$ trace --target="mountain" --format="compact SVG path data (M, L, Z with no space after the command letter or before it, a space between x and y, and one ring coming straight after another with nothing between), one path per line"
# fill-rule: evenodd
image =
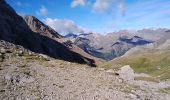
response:
M50 38L56 40L58 40L64 37L62 36L58 33L55 31L50 27L46 25L39 20L33 16L25 16L24 19L27 24L29 27L33 32L40 33L40 35L42 35Z
M130 50L122 56L115 59L106 63L107 64L103 65L108 67L116 64L121 65L129 65L136 71L134 72L141 73L146 73L151 75L159 79L164 80L169 79L170 77L169 73L170 73L170 38L170 32L168 31L166 31L166 35L165 35L158 40L153 43L146 45L135 47Z
M63 37L68 38L74 38L78 37L78 35L71 33L69 33Z
M90 55L82 50L77 46L70 41L66 39L62 36L58 34L58 33L48 26L43 23L39 20L33 16L25 16L24 19L30 28L33 32L37 32L41 35L47 37L60 43L67 47L70 50L76 53L80 54L85 57L92 59L97 63L95 64L101 63L99 62L103 60L94 57ZM70 36L72 35L70 32Z
M129 32L127 31L121 31L116 33L111 33L107 35L102 35L95 33L83 34L77 35L73 34L69 34L64 37L69 40L70 40L76 45L82 49L87 53L93 56L104 59L105 60L111 60L122 55L128 51L130 49L137 46L144 45L154 42L152 40L146 39L145 39L141 37L136 34L127 33Z
M124 37L120 37L112 46L112 50L115 52L115 56L117 57L121 56L125 53L132 48L137 46L144 45L151 43L152 43L152 41L146 40L138 36L135 36L131 38L129 38L125 36Z
M37 20L36 18L32 17L26 17L25 20L20 16L3 0L1 0L0 3L0 40L2 40L13 43L17 45L20 45L27 49L28 49L36 53L44 54L54 58L63 60L73 62L84 64L88 64L94 66L96 66L94 60L83 56L82 55L71 50L68 47L61 43L55 40L62 38L62 36L58 34L50 28L45 25ZM26 19L27 23L25 21Z

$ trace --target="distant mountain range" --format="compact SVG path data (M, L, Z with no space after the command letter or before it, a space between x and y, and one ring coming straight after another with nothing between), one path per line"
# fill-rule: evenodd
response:
M70 33L65 36L64 37L69 40L89 54L96 57L101 58L105 60L111 60L117 57L119 57L123 55L132 48L137 47L135 46L140 46L149 44L159 40L161 38L167 34L168 29L142 29L144 30L132 31L128 30L124 30L117 32L109 33L106 35L101 35L96 33L82 34L77 35L77 34Z

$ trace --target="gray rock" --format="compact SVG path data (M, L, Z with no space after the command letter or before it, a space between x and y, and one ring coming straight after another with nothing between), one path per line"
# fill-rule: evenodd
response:
M110 69L105 72L109 73L114 73L116 72L112 69Z
M129 94L130 98L135 99L137 98L137 96L133 94Z
M18 53L19 56L23 56L24 53L21 49Z
M15 84L22 85L26 83L29 83L34 82L35 79L32 77L28 75L22 74L16 74L12 75L6 74L4 77L5 80L8 81L9 81Z
M28 55L32 55L34 54L30 51L29 50Z
M124 66L116 73L119 74L120 78L121 78L125 81L133 81L134 79L135 73L134 75L134 70L128 65Z
M43 58L48 59L48 56L43 54L39 54L40 58L42 57Z
M98 68L99 71L104 71L106 69L102 68Z
M0 51L0 53L4 54L5 52L6 54L6 50L3 48L1 48Z
M10 81L12 77L10 76L12 75L6 74L4 77L4 79Z

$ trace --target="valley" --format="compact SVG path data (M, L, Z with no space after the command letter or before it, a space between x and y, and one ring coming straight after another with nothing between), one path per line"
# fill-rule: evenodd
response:
M0 0L0 100L169 100L170 96L170 32L168 28L158 28L154 29L150 28L145 28L138 30L121 30L113 32L109 32L105 35L95 32L85 32L84 30L76 29L81 27L75 26L74 22L65 19L61 21L63 25L55 27L52 27L40 18L41 13L45 14L48 10L43 5L41 10L36 14L40 16L25 15L23 16L13 9L13 4L10 6L6 0ZM63 28L66 33L65 35L55 29ZM69 24L74 30L73 32L68 32L69 28ZM18 7L22 5L22 3L17 2ZM59 19L55 19L54 22L60 22ZM48 20L53 21L49 17Z

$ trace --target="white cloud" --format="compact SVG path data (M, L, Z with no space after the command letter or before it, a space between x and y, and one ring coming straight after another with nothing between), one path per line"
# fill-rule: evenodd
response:
M72 9L73 8L79 6L85 6L86 4L86 0L73 0L71 4Z
M46 7L42 6L41 7L37 12L37 15L44 16L46 16L48 12L48 9Z
M93 11L98 12L103 12L108 11L110 7L110 3L109 0L96 0L95 4L94 2L92 9L93 7Z
M122 15L125 15L125 7L124 0L117 0L117 7L119 11Z
M16 3L17 6L22 7L30 7L30 4L18 1Z
M96 0L92 7L93 11L98 12L111 12L115 5L116 5L117 8L122 15L126 14L125 13L125 11L124 0Z
M89 6L89 4L88 4L89 2L93 12L100 12L104 13L106 12L110 12L115 8L117 8L119 12L123 15L125 14L125 7L124 0L94 0L94 2L91 2L91 0L73 0L71 4L72 9L73 8L79 6Z
M71 20L63 19L56 19L46 18L45 21L45 23L56 31L62 34L73 33L78 33L76 34L83 33L84 33L84 29L79 26L75 24L76 23Z

